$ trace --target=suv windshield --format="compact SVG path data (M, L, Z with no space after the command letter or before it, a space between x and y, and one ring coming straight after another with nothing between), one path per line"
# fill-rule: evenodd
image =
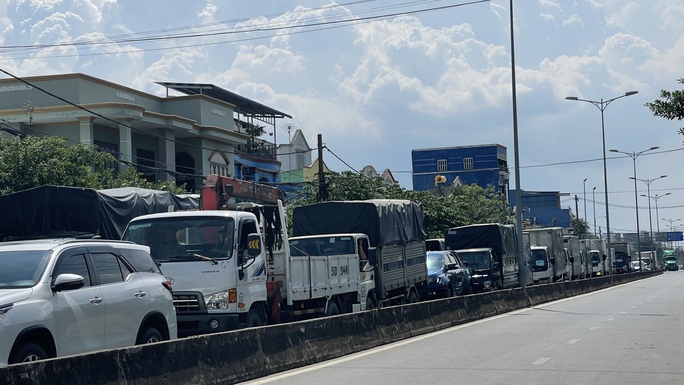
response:
M231 218L199 217L170 217L165 218L134 221L126 230L122 239L149 246L152 257L159 262L163 262L183 260L192 261L202 261L208 259L228 259L232 255L234 244L234 222Z
M431 253L427 253L427 268L430 269L441 269L444 265L443 253L433 253L429 252Z
M33 286L37 283L41 276L52 251L40 250L22 250L20 251L8 251L0 252L0 289L24 288Z

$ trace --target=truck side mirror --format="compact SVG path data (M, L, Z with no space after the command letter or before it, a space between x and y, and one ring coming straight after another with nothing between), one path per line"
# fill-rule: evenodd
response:
M260 254L262 249L261 244L261 238L258 233L253 233L248 235L248 243L247 247L248 255L254 257L255 257Z
M367 255L369 263L373 265L376 265L377 261L377 248L375 247L369 247L368 250L368 255Z

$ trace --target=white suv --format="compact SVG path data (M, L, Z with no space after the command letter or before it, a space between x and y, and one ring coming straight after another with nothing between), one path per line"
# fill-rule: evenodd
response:
M123 347L177 338L177 324L170 286L151 257L147 246L121 241L59 239L0 243L0 366L49 358Z

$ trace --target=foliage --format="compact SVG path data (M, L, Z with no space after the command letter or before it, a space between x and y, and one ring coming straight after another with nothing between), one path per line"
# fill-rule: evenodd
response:
M589 238L590 233L588 224L585 220L581 218L573 217L572 220L572 226L575 232L579 237L579 238L584 239Z
M166 190L175 193L183 192L184 188L164 182L151 183L142 178L134 169L130 168L116 176L110 166L116 162L115 158L109 153L98 151L93 147L81 144L70 146L65 139L57 137L46 137L42 138L31 136L10 138L0 137L0 194L7 194L44 185L52 185L98 189L121 187L136 187Z
M661 90L660 94L660 98L651 103L647 103L644 105L652 111L654 116L661 117L670 120L680 120L684 119L684 90L677 90L673 91ZM684 127L679 129L679 134L684 135ZM679 84L684 84L684 78L678 80Z
M452 227L481 223L512 223L509 206L503 195L497 192L491 186L485 189L475 184L467 186L454 187L449 196L438 196L426 191L411 191L396 185L386 184L381 177L371 178L348 171L339 173L333 173L326 174L327 201L359 200L374 199L406 199L414 201L420 205L424 214L426 230L428 238L443 237L445 230ZM288 202L288 217L290 221L292 212L295 207L315 203L319 187L316 182L305 186L305 192L307 197L294 202Z

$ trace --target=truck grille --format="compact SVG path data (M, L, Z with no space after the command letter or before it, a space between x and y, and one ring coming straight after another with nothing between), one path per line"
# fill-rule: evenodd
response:
M186 312L190 312L197 311L201 310L203 302L202 298L200 293L173 293L173 304L175 308L177 313Z

